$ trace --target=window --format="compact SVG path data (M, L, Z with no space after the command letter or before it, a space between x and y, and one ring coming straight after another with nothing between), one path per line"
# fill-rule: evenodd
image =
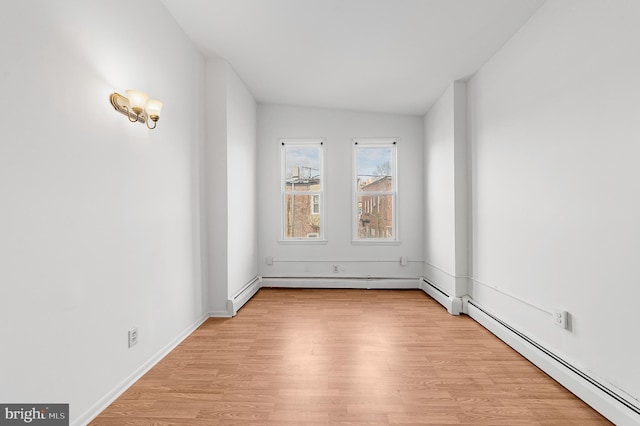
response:
M323 139L308 139L292 140L281 140L282 178L281 184L282 204L282 241L324 241L323 188Z
M393 242L398 241L397 232L397 192L396 161L397 139L354 139L353 150L354 165L353 234L354 241L367 242Z
M311 214L316 215L320 214L320 196L318 195L313 195L312 197L311 204L312 202L311 209Z

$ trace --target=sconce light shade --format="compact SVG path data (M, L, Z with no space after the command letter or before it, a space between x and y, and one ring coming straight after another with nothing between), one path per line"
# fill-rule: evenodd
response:
M156 116L156 122L160 115L160 114L163 104L161 101L155 100L149 100L146 105L146 111L148 116L152 119Z
M136 114L140 114L144 109L148 101L149 96L145 93L140 91L134 90L126 90L127 95L129 100L130 107Z
M159 118L162 107L162 102L155 100L149 100L146 105L145 111L148 118L146 125L150 129L154 129L156 125ZM148 122L153 121L153 127L150 126Z

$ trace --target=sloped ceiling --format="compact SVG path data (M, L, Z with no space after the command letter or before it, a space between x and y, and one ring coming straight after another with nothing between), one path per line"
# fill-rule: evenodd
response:
M207 57L219 57L227 60L259 102L407 114L424 114L453 80L470 78L535 12L545 0L162 0L185 32Z

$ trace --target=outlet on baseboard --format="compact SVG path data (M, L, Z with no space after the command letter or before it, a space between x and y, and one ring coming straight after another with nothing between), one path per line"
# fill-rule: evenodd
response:
M137 327L128 331L128 347L130 348L137 344L138 340L138 331Z
M555 309L553 312L553 318L554 324L564 329L568 329L568 317L569 315L567 311L564 311L559 309Z

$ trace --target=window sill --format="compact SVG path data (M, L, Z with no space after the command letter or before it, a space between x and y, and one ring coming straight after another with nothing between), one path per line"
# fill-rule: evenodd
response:
M352 245L400 245L402 244L400 240L396 240L376 239L361 239L357 240L352 240Z
M290 245L326 245L329 241L325 239L298 239L300 240L294 239L288 239L286 240L280 240L279 239L278 244Z

